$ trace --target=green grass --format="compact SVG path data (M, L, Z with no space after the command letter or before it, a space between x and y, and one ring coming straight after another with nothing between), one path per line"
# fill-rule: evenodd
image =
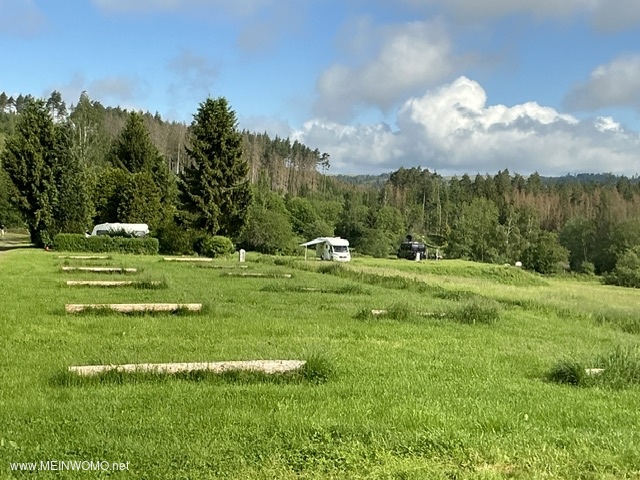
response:
M248 254L249 271L273 274L296 272L292 279L228 277L218 270L160 261L158 257L113 255L113 264L142 267L149 279L165 278L168 289L67 288L63 281L75 277L61 273L50 251L18 249L0 253L0 342L0 478L29 478L34 475L9 472L9 462L64 460L130 462L130 470L111 474L115 478L192 479L504 479L613 479L639 477L640 412L636 315L640 292L567 278L545 278L512 268L456 261L420 262L358 258L345 265ZM305 377L216 376L140 377L123 375L83 381L66 375L68 365L220 361L253 359L307 359ZM201 315L61 315L65 303L144 303L204 303L210 308ZM577 388L567 385L579 368L605 368L604 375L590 377L593 382L611 381ZM85 478L96 473L39 472L37 478ZM388 308L390 315L360 320L357 313ZM568 382L548 381L553 369ZM90 279L113 279L112 275L97 274Z
M547 375L549 381L584 387L606 387L616 389L627 388L640 385L640 349L636 346L630 346L624 347L618 346L614 350L591 359L586 362L579 362L575 360L562 359L554 365ZM602 369L600 371L589 374L587 369Z
M285 373L271 374L255 371L230 370L218 373L209 371L196 371L172 373L150 372L123 372L113 370L90 376L82 376L64 369L54 375L50 381L51 385L63 388L72 387L82 387L102 385L112 385L181 382L205 382L211 385L235 384L240 385L263 384L299 384L303 383L319 385L326 382L336 374L330 359L318 354L312 354L305 359L305 363L300 369Z

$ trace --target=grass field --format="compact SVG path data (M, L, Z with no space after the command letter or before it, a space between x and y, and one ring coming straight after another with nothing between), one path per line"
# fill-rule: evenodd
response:
M348 266L248 255L247 273L292 274L292 278L228 276L238 263L217 261L211 266L164 262L158 257L114 255L104 262L61 260L57 253L18 248L0 254L0 341L0 478L89 478L206 479L210 478L251 479L442 479L559 478L602 479L640 478L640 389L631 363L628 382L597 382L581 387L555 383L546 378L560 360L571 360L590 369L611 352L637 352L640 291L599 285L597 281L545 278L512 268L455 261L417 262L355 258ZM119 375L86 382L60 381L69 365L215 361L252 359L315 359L323 368L320 380L273 378L255 375L165 377ZM200 315L64 314L65 303L132 303L136 302L204 303L207 311ZM11 462L128 462L128 471L40 471L33 473L11 471ZM164 289L67 287L66 279L120 279L162 280ZM62 272L60 266L90 264L142 268L143 274L113 275ZM388 310L386 315L369 315L372 309Z

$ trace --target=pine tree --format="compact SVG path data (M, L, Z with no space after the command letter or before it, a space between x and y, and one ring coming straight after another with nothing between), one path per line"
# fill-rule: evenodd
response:
M242 156L242 136L237 127L236 115L224 97L214 99L209 98L201 104L190 127L190 146L185 148L191 164L185 168L180 183L180 200L188 221L195 227L203 230L212 235L223 235L236 238L246 221L248 209L252 199L248 177L248 164Z

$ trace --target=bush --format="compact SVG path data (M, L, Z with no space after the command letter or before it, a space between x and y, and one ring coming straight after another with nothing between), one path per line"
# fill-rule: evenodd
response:
M290 221L286 213L282 213L277 210L268 209L257 205L253 205L250 210L250 215L239 241L244 249L248 250L271 255L278 254L289 254L294 252L296 248L296 244Z
M621 286L625 287L640 288L640 247L636 247L628 250L620 256L616 263L615 269L611 273L604 276L604 282L607 284Z
M213 258L220 257L234 253L235 249L233 242L228 237L220 236L205 236L199 241L197 250L200 255Z
M172 222L164 225L154 233L159 242L159 252L163 254L172 255L190 255L194 254L194 245L196 233L192 230L179 226Z
M557 234L550 232L542 232L534 242L528 248L523 251L522 260L525 267L542 274L549 274L558 273L563 270L563 266L568 260L568 250L559 244Z
M80 234L59 234L54 237L53 243L54 249L61 251L101 253L110 252L135 254L156 255L159 249L159 244L158 239L149 237L135 238L130 238L106 236L96 236L86 237Z
M579 273L592 276L595 275L595 267L594 263L587 261L582 261L579 267Z

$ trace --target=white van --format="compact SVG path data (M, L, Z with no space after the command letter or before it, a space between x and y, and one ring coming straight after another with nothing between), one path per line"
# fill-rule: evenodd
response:
M111 233L122 232L139 237L143 237L149 234L149 228L147 224L138 224L116 223L104 223L95 226L90 235L93 236L108 235Z
M323 260L330 260L346 262L350 261L351 259L349 248L349 241L338 237L320 237L300 245L306 248L315 245L317 257ZM306 257L306 249L305 251L305 259Z

